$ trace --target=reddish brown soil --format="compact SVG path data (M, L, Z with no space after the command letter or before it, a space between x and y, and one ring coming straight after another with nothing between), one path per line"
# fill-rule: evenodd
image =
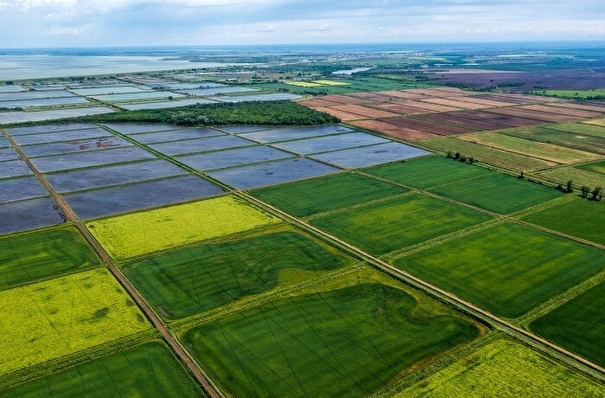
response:
M338 94L332 94L334 95L329 95L321 97L322 100L327 101L333 102L337 104L351 104L367 102L363 100L358 98L356 98Z
M509 103L518 104L533 104L543 102L543 97L523 95L521 94L484 94L480 97L482 98L499 101L504 101Z
M507 115L492 113L481 111L471 111L462 111L456 112L456 116L462 119L479 120L489 121L490 123L499 124L506 127L513 127L530 126L545 123L540 121Z
M409 106L402 105L397 103L392 103L385 103L375 104L371 106L382 109L404 115L409 114L411 115L416 114L426 113L427 111L417 108Z
M392 124L375 120L364 120L360 121L357 121L350 123L351 125L381 133L387 135L406 140L418 140L441 137L439 135L412 129L399 127Z
M567 108L555 107L548 105L528 105L521 108L534 110L543 112L560 113L578 118L591 118L602 117L602 113L584 110Z
M549 106L577 109L594 111L598 112L605 113L605 106L603 105L598 105L594 104L588 105L582 103L570 102L556 103L554 102L549 104Z
M352 93L347 95L349 96L359 98L366 101L377 102L381 102L388 101L392 98L387 94L382 93L384 92L359 92L357 93Z
M374 118L380 118L387 117L398 116L398 114L377 109L353 104L348 105L341 105L333 107L334 109L350 113L354 113L365 117Z
M424 100L428 102L441 105L451 106L459 108L468 109L480 109L485 108L488 106L476 104L468 102L464 102L464 99L459 100L453 97L448 99L438 98L432 98Z
M397 126L402 128L406 128L428 132L433 134L444 135L467 133L470 131L459 127L445 125L417 119L405 117L392 117L394 118L382 119L380 120Z
M312 108L318 111L327 113L331 115L339 118L343 121L347 121L363 119L364 117L357 114L354 114L342 111L332 108L316 107L318 108Z
M426 112L443 112L460 110L460 107L455 107L438 104L431 103L422 101L408 100L410 101L405 101L400 103L401 105L408 106L421 109Z
M456 98L461 102L482 105L486 107L495 107L510 106L515 105L514 103L494 100L492 99L483 98L482 96L467 96L463 97Z
M394 97L406 99L412 99L425 98L425 96L421 94L411 93L413 92L405 91L390 90L388 91L382 91L381 93L390 97Z
M486 112L491 112L499 114L514 116L542 121L547 122L562 122L576 120L579 118L567 115L543 112L538 111L529 109L525 109L522 107L505 107L503 108L499 108L487 109Z

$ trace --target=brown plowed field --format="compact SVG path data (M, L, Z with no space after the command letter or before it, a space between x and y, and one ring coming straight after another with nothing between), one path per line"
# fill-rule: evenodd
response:
M427 111L422 109L395 103L387 102L389 103L382 103L373 105L373 107L382 109L404 115L409 114L409 115L427 113Z
M338 105L338 103L327 101L320 99L315 98L315 99L300 101L299 103L308 107L314 108L317 107L331 107L337 105Z
M464 128L470 131L489 130L499 130L507 126L483 120L474 120L457 117L454 113L434 113L418 116L424 120L450 124L459 127Z
M365 118L363 116L342 111L333 108L315 107L311 107L314 109L318 111L327 113L331 115L339 118L343 121L347 121L363 119Z
M377 102L382 102L389 101L392 97L389 96L380 92L360 92L356 93L346 94L349 96L361 99L366 101Z
M394 117L384 120L380 120L400 127L423 131L440 135L447 135L467 133L469 132L469 130L458 127L439 124L427 121L404 117Z
M521 108L534 110L543 112L560 113L578 118L593 118L602 117L602 113L576 109L556 107L549 105L528 105Z
M424 89L417 89L405 90L415 94L419 94L431 97L436 97L440 98L445 97L452 97L465 95L465 92L459 89L454 88L452 89L456 91L452 91L445 87L436 89L438 88L432 89L434 88Z
M387 135L407 140L418 140L442 137L439 135L403 127L399 127L392 124L376 120L362 120L350 123L351 125L362 128L378 132Z
M421 94L411 93L408 91L389 90L380 92L391 97L396 97L406 99L412 99L425 98L425 96Z
M354 104L344 105L334 106L333 109L345 112L357 114L365 117L374 118L382 118L387 117L398 116L398 114L377 109Z
M506 115L491 113L483 111L470 110L468 111L461 111L455 112L455 116L462 119L479 120L487 121L494 124L498 124L504 127L511 127L532 126L540 124L544 124L544 122L535 120Z
M522 95L520 94L483 94L482 98L490 99L498 101L502 101L517 104L534 104L542 102L542 97Z
M488 106L476 104L468 102L464 102L463 100L458 100L453 97L448 99L438 98L430 98L423 101L432 103L466 109L480 109L488 107Z
M605 113L605 106L591 105L580 104L578 103L572 102L554 103L554 102L549 104L549 106L577 109L593 111L604 113Z
M492 112L494 113L533 119L546 122L562 122L566 121L577 120L578 118L567 115L543 112L538 111L529 109L525 109L521 107L506 107L502 108L497 108L487 109L486 112Z
M492 100L485 98L482 96L466 96L464 97L459 97L458 100L464 102L476 104L481 105L488 107L497 107L510 106L515 105L514 103L501 101Z
M365 100L338 94L333 94L331 95L323 96L321 100L333 102L337 104L352 104L368 102Z
M410 101L403 101L399 103L405 106L409 106L421 109L428 112L439 112L456 111L462 109L459 107L453 107L444 105L429 103L429 102L409 100Z

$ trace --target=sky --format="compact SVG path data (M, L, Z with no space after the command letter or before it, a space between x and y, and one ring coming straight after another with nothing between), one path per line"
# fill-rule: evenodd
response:
M588 41L605 40L605 0L311 0L0 0L0 48L89 47L274 44L359 43L485 42Z

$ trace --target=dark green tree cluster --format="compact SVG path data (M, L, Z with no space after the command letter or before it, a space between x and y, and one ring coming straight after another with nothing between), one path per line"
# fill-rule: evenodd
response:
M467 163L472 164L476 161L475 160L473 156L466 157L468 156L463 155L459 152L452 153L452 151L448 151L445 157L462 162L466 162Z

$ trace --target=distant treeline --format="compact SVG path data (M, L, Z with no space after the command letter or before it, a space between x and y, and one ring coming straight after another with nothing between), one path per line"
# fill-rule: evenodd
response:
M290 101L272 101L270 102L248 102L234 103L200 104L178 108L151 110L123 111L114 113L86 116L57 121L53 123L74 122L91 122L95 123L112 122L147 122L166 123L185 126L216 125L312 125L339 123L340 119L325 113L314 110ZM49 121L26 124L49 124Z

